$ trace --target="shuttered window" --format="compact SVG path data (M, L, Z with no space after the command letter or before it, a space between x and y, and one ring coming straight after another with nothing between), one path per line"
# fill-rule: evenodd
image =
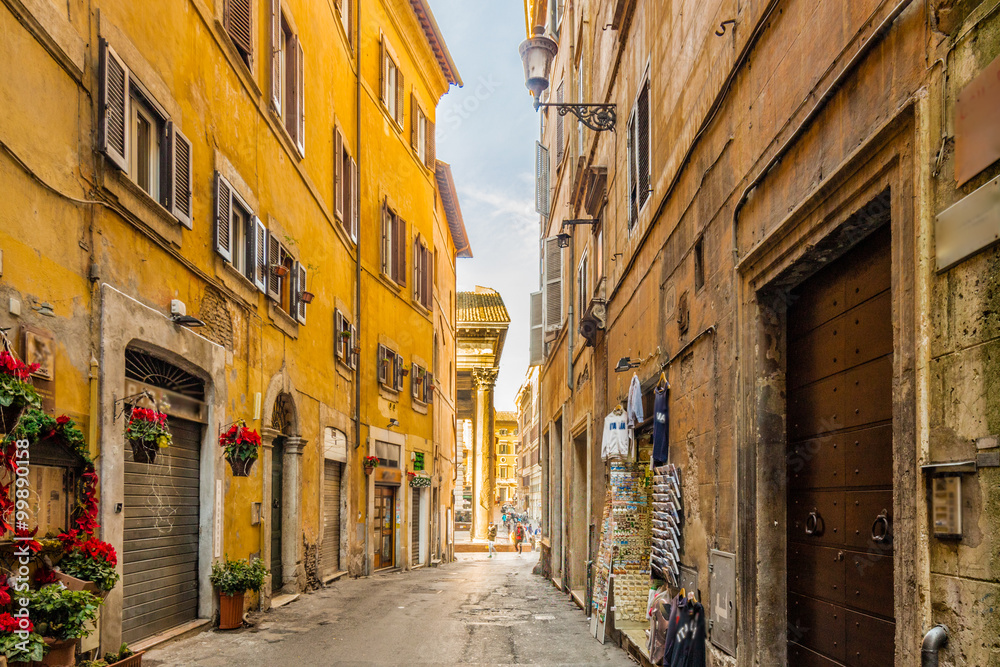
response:
M229 35L248 67L252 67L253 38L252 15L252 5L251 0L226 0L224 11L224 25Z
M407 243L406 224L389 206L383 205L383 222L382 229L383 241L382 272L398 285L402 286L406 284L406 249Z
M306 324L306 311L308 303L303 294L307 292L307 268L301 264L297 264L298 271L297 290L296 300L297 308L295 315L300 323Z
M402 389L403 383L403 358L388 347L380 344L378 347L378 373L379 383L387 389L394 391L398 391Z
M349 235L356 243L358 239L358 229L360 201L358 186L358 170L356 161L351 157L350 164L349 180L350 186L350 222Z
M544 246L544 281L543 298L544 328L545 332L560 330L563 322L562 293L562 248L558 247L558 241L554 238L546 238Z
M347 177L344 171L344 137L339 127L334 127L334 134L334 212L336 217L342 221L344 220L344 204L345 206L344 193L345 189L344 185Z
M335 214L352 240L357 241L357 209L358 205L356 163L351 156L342 132L339 127L335 127L334 144L334 173Z
M271 0L272 66L272 85L271 89L272 105L299 153L300 157L304 157L305 136L304 113L304 55L301 43L293 30L280 0Z
M410 376L411 384L411 396L417 403L426 403L425 385L427 378L427 369L413 363Z
M436 170L436 146L435 123L425 118L426 132L425 147L425 156L424 160L427 167L432 170Z
M628 224L630 231L635 225L639 214L651 193L650 133L649 122L649 82L647 78L638 94L627 125L627 146L628 208Z
M355 0L336 0L337 9L339 13L341 22L345 31L349 43L353 45L354 5Z
M267 255L268 235L266 227L260 219L255 217L255 240L254 244L255 256L255 265L254 282L259 291L266 293L269 270L267 264Z
M381 97L385 110L400 128L404 127L404 106L405 87L403 74L400 70L396 59L391 53L383 37L380 41L380 58L381 64L380 81Z
M536 142L536 173L535 186L536 184L535 208L536 212L544 216L548 216L550 212L550 183L549 176L550 170L549 153L548 149L539 142Z
M541 291L530 294L529 305L529 322L530 326L529 339L529 366L538 366L542 364L543 360L543 346L544 342L542 297L543 293Z
M565 131L564 116L557 112L556 123L556 162L557 166L562 162L565 150ZM560 82L556 94L558 104L564 103L564 82Z
M235 190L230 182L222 174L215 172L215 218L214 222L216 249L220 256L249 281L253 282L260 290L264 292L267 255L266 241L267 237L266 229L249 205Z
M279 274L278 268L281 264L281 245L279 240L275 234L269 231L267 245L267 259L268 265L267 278L268 282L267 289L267 293L269 297L276 301L280 301L281 296L282 278Z
M337 359L354 369L355 356L353 351L355 344L355 329L351 322L350 317L338 309L335 309L335 333L336 337L335 348L335 354Z
M171 212L180 223L191 229L193 217L193 165L192 144L152 97L148 91L131 73L125 63L107 41L102 39L101 44L99 100L99 119L98 147L116 167L127 173L130 179L159 204Z
M414 300L428 310L432 308L432 285L433 265L430 251L418 236L414 241L413 261L414 265Z

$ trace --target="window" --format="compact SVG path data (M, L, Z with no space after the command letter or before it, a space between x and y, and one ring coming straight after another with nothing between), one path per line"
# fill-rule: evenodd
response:
M394 468L398 468L401 456L401 447L398 445L375 440L375 456L379 459L380 465Z
M411 146L416 153L420 161L427 167L431 169L435 168L436 153L434 124L426 116L420 107L414 94L411 94Z
M381 73L381 98L386 111L399 127L403 128L404 118L404 77L399 68L397 59L392 55L383 37L380 43Z
M272 0L272 104L281 121L284 128L292 139L300 155L304 157L304 57L301 44L286 13L282 9L281 0Z
M192 228L192 145L142 85L106 40L101 41L101 78L99 92L99 149L140 188L159 204L168 210L185 227Z
M237 196L234 195L231 216L231 231L233 248L232 259L232 266L249 280L253 281L254 267L254 257L250 243L253 233L252 227L253 222L251 213L237 201Z
M352 369L356 369L357 365L357 356L354 350L357 337L356 332L356 328L351 322L349 317L338 309L335 309L334 315L335 331L335 357L340 361Z
M422 239L418 236L414 241L413 259L414 267L414 300L426 309L431 311L432 305L432 259L430 250L424 245Z
M579 316L581 319L589 306L590 295L588 285L588 252L585 250L578 266L577 276L578 308Z
M536 142L535 207L536 212L543 216L548 216L550 212L550 170L549 153L548 149L539 142Z
M557 170L562 161L565 151L565 130L564 117L561 113L556 116L556 162ZM557 104L564 104L564 82L560 82L556 92Z
M353 44L353 34L352 29L354 21L354 0L335 0L338 12L349 43Z
M705 279L703 248L703 239L699 238L694 247L694 281L696 291L701 289L703 287Z
M353 241L357 242L359 203L357 181L357 164L350 154L343 133L339 127L335 127L334 150L334 189L335 215L341 222L348 235Z
M629 230L633 229L638 219L639 214L649 197L651 180L649 114L649 82L648 77L641 87L627 124L627 143L628 207L628 224Z
M400 286L405 285L406 271L406 223L387 205L383 205L383 224L382 235L383 239L382 272L395 283Z
M215 234L216 250L221 257L262 292L266 292L268 275L268 233L262 222L254 214L250 206L235 190L230 182L221 173L215 172Z
M264 274L267 294L281 310L304 324L306 320L307 303L300 298L306 287L307 275L306 268L297 261L273 231L266 231L266 252L262 255L258 252L258 262L262 261L267 268Z
M398 392L402 389L403 383L403 358L394 351L386 346L380 344L378 347L378 355L377 359L378 367L378 376L380 385L389 390Z
M413 399L417 402L423 404L431 403L433 391L433 374L426 369L413 363L411 375L411 394Z
M252 7L251 0L226 0L224 10L224 26L245 64L252 69L253 36L252 13Z

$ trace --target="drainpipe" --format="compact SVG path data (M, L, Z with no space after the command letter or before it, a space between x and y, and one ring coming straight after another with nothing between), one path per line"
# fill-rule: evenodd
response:
M361 202L360 190L362 181L361 170L362 149L361 144L361 105L362 91L360 65L361 38L360 31L360 19L361 3L354 3L355 32L356 100L356 133L355 150L357 158L358 187L357 200L359 207ZM361 216L359 211L355 211L358 221L355 244L356 256L356 284L355 315L357 335L355 345L360 347L362 328L361 284L362 276L361 253ZM361 373L363 354L358 354L356 359L355 380L355 450L359 449L361 442ZM366 516L364 536L363 574L369 575L369 528L370 518L367 514L369 476L365 474L365 488L364 501Z
M937 667L939 663L939 659L938 652L948 643L948 627L942 624L938 624L932 628L925 634L922 645L921 662L921 667Z

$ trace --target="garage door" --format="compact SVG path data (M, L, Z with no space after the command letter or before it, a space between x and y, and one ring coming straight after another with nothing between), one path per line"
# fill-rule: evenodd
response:
M123 576L124 592L122 630L123 642L132 643L197 618L198 606L199 465L202 425L171 417L168 423L174 439L171 447L159 451L154 464L135 463L129 445L125 446L125 474Z
M847 666L890 665L894 662L892 415L893 339L892 335L890 239L887 227L861 242L860 247L817 274L795 291L788 314L788 545L787 556L788 624L788 665Z
M336 461L325 460L324 467L324 525L323 542L321 552L321 568L324 576L330 576L339 571L340 567L340 495L342 464Z
M421 488L411 488L411 564L416 565L420 563L420 504Z

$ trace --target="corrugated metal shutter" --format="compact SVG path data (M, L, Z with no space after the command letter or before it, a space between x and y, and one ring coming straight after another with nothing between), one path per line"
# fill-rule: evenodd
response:
M420 555L419 551L420 539L420 488L411 488L411 564L416 565L420 563Z
M125 472L123 572L122 639L130 644L197 618L198 604L199 472L201 425L171 417L169 424L174 439L169 448L159 450L155 464L134 463L130 446L125 446Z
M340 508L342 463L330 460L325 460L324 467L324 532L321 553L321 568L324 576L330 576L339 571L340 567Z

